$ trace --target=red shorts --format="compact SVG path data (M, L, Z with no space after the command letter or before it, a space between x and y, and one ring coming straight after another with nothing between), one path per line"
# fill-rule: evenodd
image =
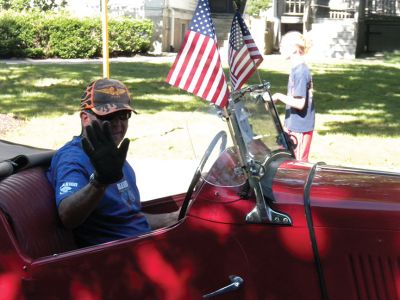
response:
M308 161L311 143L313 135L313 131L306 132L300 133L291 131L287 129L286 129L289 134L289 135L293 136L297 143L297 147L294 150L295 156L297 160L306 161Z

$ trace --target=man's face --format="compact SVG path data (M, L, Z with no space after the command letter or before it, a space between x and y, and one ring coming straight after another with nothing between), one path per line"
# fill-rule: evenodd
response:
M108 121L110 124L112 136L114 141L116 145L119 145L125 136L128 128L128 121L131 115L131 111L127 110L118 111L113 113L102 116L96 114L92 112L88 112L87 114L92 122L99 122L100 125L104 122Z

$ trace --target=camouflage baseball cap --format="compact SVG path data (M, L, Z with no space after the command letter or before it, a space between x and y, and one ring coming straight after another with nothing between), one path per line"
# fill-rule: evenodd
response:
M81 110L92 110L95 114L100 115L106 115L117 111L124 110L128 110L136 113L136 111L130 106L131 100L127 87L120 81L106 78L91 82L87 87L81 98Z

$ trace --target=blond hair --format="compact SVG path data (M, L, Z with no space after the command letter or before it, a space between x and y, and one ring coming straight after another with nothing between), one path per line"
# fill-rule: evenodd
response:
M301 55L306 55L311 46L311 40L304 35L297 31L289 31L282 37L281 41L281 45L284 44L288 46L293 46L297 47Z

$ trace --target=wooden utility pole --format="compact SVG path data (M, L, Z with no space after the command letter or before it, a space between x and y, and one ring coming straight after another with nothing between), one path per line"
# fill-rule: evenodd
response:
M101 10L102 8L102 47L103 67L103 78L108 78L110 77L109 64L109 59L108 38L108 0L102 0L101 5L102 5Z

